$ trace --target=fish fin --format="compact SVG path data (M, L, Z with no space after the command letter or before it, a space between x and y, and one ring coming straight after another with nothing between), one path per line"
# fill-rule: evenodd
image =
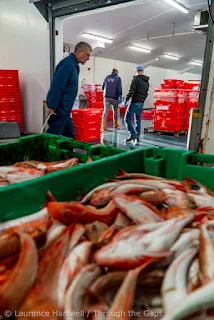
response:
M214 209L213 207L212 207L206 206L208 207L202 207L196 209L199 211L213 211Z
M50 191L47 191L46 196L46 202L57 202L57 201L54 197Z
M68 226L69 234L71 235L72 234L77 223L77 221L74 221L73 223Z
M123 169L119 169L115 177L118 179L124 178L127 174Z
M153 250L155 251L151 250L153 251L146 251L144 254L145 257L148 257L153 258L151 257L158 258L165 257L169 256L173 254L173 252L169 250L167 251L159 251Z

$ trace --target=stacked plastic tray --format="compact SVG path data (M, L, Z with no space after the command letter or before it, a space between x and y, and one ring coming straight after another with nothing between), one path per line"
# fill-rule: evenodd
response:
M93 107L93 104L99 102L103 102L103 91L101 87L101 85L97 84L87 84L85 85L84 86L84 94L86 95L87 99L87 106L88 108Z
M102 113L100 109L92 108L86 108L88 109L77 110L73 110L72 113L72 119L74 123L75 129L75 139L83 142L87 142L100 140L101 134L101 127Z
M21 96L20 92L19 75L18 70L0 70L0 121L12 122L16 122L18 123L20 127L20 131L23 132L24 130L23 112L22 107Z
M153 122L154 130L159 131L163 131L167 132L178 133L183 131L187 131L189 127L190 112L192 108L198 108L198 102L200 86L199 82L194 83L186 82L179 80L173 80L164 80L164 84L162 84L160 89L155 89L154 98L155 99L154 106L154 120Z

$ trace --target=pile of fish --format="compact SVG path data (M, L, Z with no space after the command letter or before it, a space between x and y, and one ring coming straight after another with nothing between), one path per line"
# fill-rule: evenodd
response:
M0 318L12 316L18 319L64 319L69 320L156 319L169 320L204 319L214 319L214 193L196 181L187 178L182 182L140 174L130 174L120 170L115 178L97 187L75 201L65 202L58 202L50 192L47 193L47 201L45 207L37 213L19 219L6 222L0 224Z
M31 160L16 163L10 166L4 166L0 167L0 187L4 187L4 186L25 181L34 179L42 176L46 174L50 173L64 169L70 168L79 164L79 158L73 158L69 159L55 162L43 162ZM88 157L87 163L92 161L92 159Z

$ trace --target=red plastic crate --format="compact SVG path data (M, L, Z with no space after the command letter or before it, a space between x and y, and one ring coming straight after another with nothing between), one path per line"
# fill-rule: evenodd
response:
M179 118L183 117L185 113L185 111L181 110L183 111L179 110L175 111L167 110L157 110L156 112L155 110L154 116L161 116L162 118L166 117Z
M100 140L101 136L101 135L100 131L99 133L88 136L80 135L75 135L75 139L82 142L87 142Z
M97 100L94 104L93 102L93 108L95 108L104 109L104 105L103 101L98 102Z
M174 89L174 85L168 84L161 84L161 88L164 89Z
M83 127L87 126L92 127L99 126L97 125L101 124L102 120L101 116L99 119L95 119L94 121L88 121L76 119L75 120L73 119L74 126L78 128L79 127Z
M158 116L154 116L154 123L163 123L171 125L183 125L184 121L184 118L178 118L166 117Z
M147 120L151 120L152 118L152 111L148 110L143 110L141 115L142 119Z
M156 102L164 103L165 102L169 102L173 103L177 102L178 97L177 96L177 90L175 89L155 89L154 98Z
M182 104L185 103L186 99L188 96L188 91L182 89L178 89L177 91L178 103Z
M6 97L0 96L0 106L3 104L12 104L16 103L17 104L21 104L21 97L16 97L4 96Z
M176 103L168 104L164 103L166 104L155 104L154 114L157 115L167 116L176 117L182 117L183 115L186 111L186 105L184 104L178 104Z
M113 110L110 110L108 114L107 121L109 121L113 120Z
M127 108L126 106L122 106L124 107L120 107L119 111L120 109L120 115L123 116L125 115Z
M185 89L190 90L194 90L199 91L200 89L200 83L193 83L187 82L184 84L185 88Z
M154 130L159 131L168 132L175 133L183 131L183 125L168 125L164 123L155 123L153 124Z
M92 127L94 126L90 127L76 127L75 130L75 135L80 136L89 136L98 135L96 134L101 133L101 124L97 125L99 126Z
M72 118L73 120L78 119L83 120L94 121L102 116L102 114L101 110L94 108L87 108L85 109L77 110L73 110L72 113Z

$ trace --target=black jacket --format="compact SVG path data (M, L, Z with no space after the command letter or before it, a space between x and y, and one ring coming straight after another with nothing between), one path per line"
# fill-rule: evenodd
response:
M148 96L149 84L149 77L148 77L144 75L137 75L132 81L129 92L126 98L126 100L129 100L131 97L133 103L139 102L143 102L145 101L147 96Z

